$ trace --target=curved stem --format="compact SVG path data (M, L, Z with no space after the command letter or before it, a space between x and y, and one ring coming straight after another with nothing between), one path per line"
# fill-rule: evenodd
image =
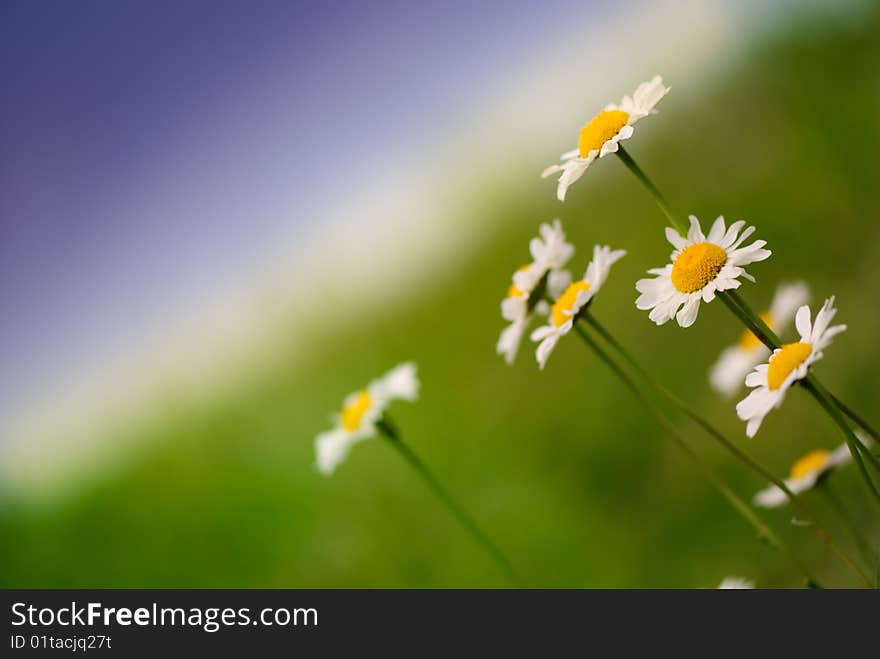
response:
M862 445L851 429L840 411L830 398L827 392L812 374L808 373L804 380L805 386L843 432L853 458L856 463L865 482L876 499L880 504L880 492L866 469L862 456Z
M452 497L440 483L425 464L401 438L400 434L387 416L379 420L376 425L379 430L389 442L423 479L428 486L447 508L452 515L471 536L492 557L514 586L520 587L521 582L510 562L504 554L480 528L476 523Z
M824 543L829 546L835 555L863 582L870 586L870 581L836 544L828 533L819 524L816 516L800 497L794 494L784 482L742 451L731 441L677 396L655 380L589 312L584 312L581 317L593 327L630 365L644 380L650 387L703 429L725 449L756 473L782 490L790 501L807 517Z
M748 306L735 289L720 291L716 294L723 302L758 339L772 351L782 346L781 341L772 329ZM868 431L867 424L855 415L851 410L829 394L825 400L821 399L814 390L814 395L820 404L843 430L863 477L880 502L880 493L863 466L862 453L866 456L874 468L880 472L880 460L866 449L860 440L856 438L846 424L841 425L836 417L825 404L826 399L837 410L844 413ZM682 234L685 230L677 221L664 197L624 149L620 147L617 154L642 183L653 197L663 213ZM876 439L878 439L876 431L872 429L868 432Z
M835 403L832 396L820 385L814 375L809 374L806 378L800 381L811 393L831 417L842 429L856 461L871 490L875 492L875 496L880 500L880 494L864 468L862 454L866 457L875 469L880 473L880 459L873 455L855 435L845 422L842 426L839 419L842 403ZM780 340L759 316L753 312L737 293L732 291L719 292L718 296L739 319L772 351L781 346ZM819 385L825 394L822 399L816 389L810 386L812 384ZM830 402L838 410L838 414L833 414L825 402Z
M829 395L833 401L841 411L860 427L875 441L880 441L880 436L875 428L849 407L842 402L839 398L829 392Z
M746 327L750 331L767 347L772 351L782 346L780 340L766 324L756 315L752 314L745 308L743 308L741 299L734 291L730 290L728 291L718 291L716 295L728 308Z
M652 400L648 398L614 359L595 342L580 325L574 323L574 329L603 362L611 369L624 384L645 406L651 415L673 442L744 519L756 529L759 538L766 540L770 545L787 555L806 578L808 583L816 584L808 569L786 543L769 527L761 519L739 496L735 494L715 472L703 463L687 442L682 438L675 427Z
M746 304L734 289L716 293L728 307L771 351L781 346L779 338ZM682 234L684 229L677 221L664 197L623 148L619 148L618 155L624 163L642 183L653 197L663 213ZM799 502L779 479L771 478L769 479L786 493L792 502ZM835 547L835 552L850 564L863 580L867 581L864 575L843 555ZM868 479L872 492L877 492L874 483L869 479L861 461L858 460L863 476ZM843 430L852 451L854 446L850 437L851 431ZM736 448L718 433L717 439L731 448ZM856 439L855 453L862 451L862 443ZM834 410L838 410L834 403L827 399ZM823 406L831 416L831 412L823 403ZM803 504L799 503L799 507L805 512ZM703 425L692 416L694 420ZM825 537L828 535L822 532Z
M652 196L664 214L675 229L682 235L686 235L687 231L683 224L678 220L672 212L668 203L653 183L635 162L622 145L618 144L618 151L615 153L626 166L640 181Z

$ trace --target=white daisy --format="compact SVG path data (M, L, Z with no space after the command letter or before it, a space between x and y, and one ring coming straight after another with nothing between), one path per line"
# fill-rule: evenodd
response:
M843 444L833 451L821 450L814 450L798 460L792 466L789 477L783 482L793 493L797 494L810 489L817 485L825 476L838 467L850 461L852 457L848 444ZM753 500L755 505L771 508L783 505L789 501L785 491L774 485L757 493ZM872 441L860 431L855 430L857 437L863 444L870 446Z
M809 367L824 356L822 351L831 343L834 336L846 329L845 325L828 326L836 313L834 306L834 297L830 297L816 315L815 323L811 324L809 307L805 305L798 309L795 319L795 325L801 341L787 344L775 350L767 362L759 365L746 377L745 385L754 389L746 398L737 404L736 409L739 418L747 422L746 435L753 438L764 418L771 410L781 405L790 386L807 375Z
M754 589L755 585L753 581L740 577L725 577L716 589Z
M559 339L570 331L578 314L592 299L606 280L612 265L627 253L623 250L612 250L609 246L594 246L593 258L587 268L583 279L568 285L561 295L555 296L555 301L551 308L548 324L537 329L531 335L532 340L541 342L536 351L537 360L542 370Z
M750 330L746 329L737 344L726 348L710 371L710 383L715 390L729 397L735 394L743 384L744 379L750 370L769 356L770 351ZM769 310L760 314L763 321L773 330L778 333L785 329L793 319L797 308L806 303L808 298L808 288L802 281L780 286L776 292Z
M657 75L652 80L639 85L632 97L624 96L620 104L609 104L581 129L577 148L561 155L562 163L548 167L541 174L543 179L557 172L563 172L558 181L557 196L560 201L564 201L567 188L581 177L593 160L618 151L618 142L632 137L634 124L644 117L656 113L655 106L668 92L670 88L663 85L661 76Z
M507 295L501 303L502 317L511 323L501 333L496 346L496 352L504 357L507 364L512 364L514 360L523 335L531 318L532 312L547 313L546 303L541 299L545 292L554 297L564 291L571 280L571 274L562 269L574 253L574 246L567 242L560 222L557 218L552 224L543 223L539 228L540 237L533 238L530 242L530 251L533 261L517 270L514 274Z
M335 469L346 457L352 445L359 441L372 437L376 434L376 422L380 420L384 411L390 402L398 399L413 401L417 399L420 384L416 374L416 365L410 361L399 365L381 377L369 383L367 387L353 393L346 397L341 412L334 416L335 427L318 435L315 440L316 462L319 471L326 475L332 474Z
M670 257L671 263L662 268L651 269L647 273L657 275L653 278L638 280L635 288L642 294L636 301L637 308L651 311L648 317L660 326L675 317L681 327L689 327L696 321L701 301L708 303L714 299L716 292L740 287L739 277L755 281L742 267L768 258L772 252L763 248L767 241L758 240L745 247L739 247L756 229L752 226L741 231L746 222L738 221L726 228L723 216L719 216L713 224L708 235L703 235L698 218L692 215L687 237L682 237L675 229L666 228L666 238L675 248Z

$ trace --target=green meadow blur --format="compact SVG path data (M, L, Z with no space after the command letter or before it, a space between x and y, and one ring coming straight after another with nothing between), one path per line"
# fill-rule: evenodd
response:
M399 455L378 439L359 444L331 479L314 471L313 439L347 394L402 360L417 360L423 387L417 404L397 403L389 410L405 439L509 556L528 585L550 587L714 587L726 575L745 576L765 588L802 586L802 577L742 521L677 451L631 395L573 334L562 341L541 373L527 344L511 369L493 351L502 323L498 309L513 270L528 260L527 244L540 222L559 216L578 252L570 267L582 273L595 242L629 250L594 303L593 312L654 374L702 411L749 453L782 475L803 452L843 442L835 426L803 391L793 390L782 409L769 415L756 439L747 440L733 404L708 390L707 371L722 349L742 332L723 304L704 305L693 328L656 327L634 306L636 278L667 260L671 247L663 240L663 216L616 157L597 162L559 205L553 181L538 180L537 173L569 145L549 143L532 179L503 181L475 204L474 215L499 228L464 264L414 300L390 306L374 319L328 326L304 358L280 351L272 367L212 404L171 400L160 421L126 431L141 443L136 459L50 503L17 498L0 502L0 587L493 587L506 585L503 574L456 523ZM753 222L774 256L750 269L758 281L740 290L754 308L767 306L778 283L802 278L810 284L813 305L835 293L841 321L850 325L815 370L827 386L877 424L880 317L877 290L880 257L880 12L853 23L804 18L766 39L743 60L699 88L677 79L658 116L641 124L627 148L681 215L692 212L706 224L719 215ZM762 513L828 586L855 586L809 528L793 523L790 508ZM691 425L675 416L687 439L745 499L765 486ZM834 474L831 481L876 544L880 538L876 514L853 467ZM808 495L837 540L855 554L855 545L817 492Z

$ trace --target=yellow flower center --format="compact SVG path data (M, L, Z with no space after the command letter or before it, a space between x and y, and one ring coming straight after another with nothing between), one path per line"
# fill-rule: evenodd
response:
M775 353L769 360L768 377L768 387L772 390L778 389L789 375L793 371L805 361L812 351L812 344L801 342L797 342L783 345L779 352Z
M790 474L790 479L799 479L815 471L822 469L825 465L829 456L829 452L825 450L814 450L798 460L793 464Z
M514 284L511 284L508 290L507 295L508 298L521 297L526 294L521 290ZM530 264L521 266L516 271L523 271L527 270L530 266Z
M724 249L712 243L702 242L687 247L679 254L674 263L671 275L672 282L676 289L683 293L692 293L701 289L714 279L727 261L727 255Z
M363 417L373 403L369 392L365 389L358 392L352 401L344 407L341 413L341 423L344 429L350 432L357 430L360 426Z
M742 350L751 352L759 347L763 343L751 331L747 329L743 333L739 342L739 345ZM769 312L760 313L760 317L769 328L775 331L775 327L771 316Z
M590 286L588 282L584 281L580 281L570 284L564 292L554 303L551 310L553 323L557 328L566 323L572 317L571 313L577 298L579 292L588 290Z
M621 110L603 110L581 129L578 146L580 157L586 158L592 150L600 150L604 143L615 136L627 122L629 118L629 114Z

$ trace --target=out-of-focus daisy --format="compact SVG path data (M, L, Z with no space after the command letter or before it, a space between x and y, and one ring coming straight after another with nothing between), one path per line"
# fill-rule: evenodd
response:
M753 581L740 577L725 577L716 589L754 589L755 585Z
M319 471L327 475L332 474L335 469L346 457L352 445L376 434L376 425L389 403L398 399L413 401L417 399L420 384L416 374L416 365L410 361L399 365L381 377L369 383L366 388L352 393L345 399L340 413L334 415L335 427L318 435L315 440L316 462Z
M769 356L770 350L747 328L743 333L738 343L725 349L710 371L710 383L715 390L727 396L733 396L743 384L744 379L750 370ZM780 286L775 294L769 310L760 315L763 321L776 333L780 333L794 318L794 314L799 307L808 301L808 289L805 283L797 282Z
M638 309L651 311L648 317L660 326L675 317L680 327L689 327L696 321L701 301L708 303L714 299L716 292L740 287L739 277L755 281L742 267L768 258L772 252L763 248L767 241L758 240L745 247L739 247L756 230L752 225L743 230L745 221L736 221L726 228L723 216L717 218L707 235L703 235L698 218L692 215L687 237L683 237L673 228L666 228L666 238L675 248L670 257L671 263L662 268L648 270L656 277L638 280L635 287L641 294L635 303Z
M543 223L539 229L540 236L532 239L529 246L533 261L519 268L514 274L507 294L501 303L502 317L511 323L502 331L496 346L497 353L503 356L508 364L513 363L522 338L533 312L547 313L546 304L542 299L545 292L554 297L564 291L571 280L571 274L562 269L574 253L574 246L567 242L560 222L557 218L552 224Z
M787 344L773 351L767 363L760 364L746 377L745 384L753 389L748 396L737 404L736 409L739 418L747 422L746 435L753 438L764 418L771 410L781 405L790 386L807 375L810 366L823 357L823 350L831 343L834 336L846 329L845 325L828 326L836 313L834 306L834 297L830 297L816 315L815 322L811 323L810 309L807 305L801 306L796 313L795 324L801 341Z
M810 452L795 462L791 468L789 478L784 481L786 486L795 494L811 489L824 480L825 477L838 467L850 461L852 457L848 444L844 444L832 451L819 449ZM788 503L788 496L778 487L774 485L757 493L753 500L756 505L766 507L777 507ZM857 437L863 444L870 446L872 441L860 431L855 430Z
M548 324L537 329L531 335L532 341L541 341L536 352L536 358L542 370L547 360L559 339L570 331L579 312L590 302L606 280L612 265L627 253L623 250L612 250L609 246L594 246L593 260L589 264L582 280L571 283L555 300L550 310Z
M558 182L557 196L560 201L564 201L567 188L581 177L593 160L618 151L618 141L629 139L633 133L633 126L641 119L656 112L655 106L669 92L669 87L664 86L661 76L657 75L650 81L640 84L632 96L624 96L620 104L609 104L581 129L577 148L561 155L562 163L546 168L542 173L542 177L548 177L558 172L562 172Z

